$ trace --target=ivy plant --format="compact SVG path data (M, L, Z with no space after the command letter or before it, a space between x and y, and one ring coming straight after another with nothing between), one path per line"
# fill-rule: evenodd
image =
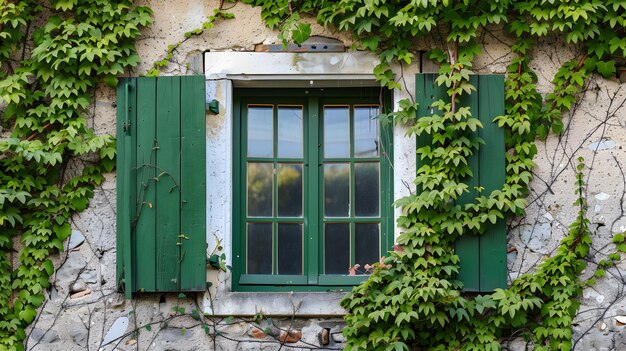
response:
M381 84L390 88L402 88L390 66L394 62L412 64L420 42L439 43L427 54L440 65L437 84L447 89L449 103L441 99L432 105L441 113L417 117L415 104L409 100L399 101L400 110L392 115L397 122L411 124L409 134L430 136L431 144L417 150L417 157L429 161L418 170L414 182L419 192L396 201L404 210L397 223L402 230L394 249L382 263L376 265L370 278L352 290L341 303L347 310L345 334L348 350L499 350L500 338L515 331L534 345L534 350L570 350L572 335L571 324L578 307L577 299L583 286L579 278L590 243L581 161L577 169L576 186L578 216L554 255L540 264L534 272L515 279L508 289L498 289L491 294L473 296L461 294L461 284L456 278L459 268L459 258L454 252L454 241L462 235L481 235L486 225L506 216L523 214L537 151L535 139L545 139L550 132L559 134L565 131L561 116L571 110L588 77L594 73L607 77L615 74L615 57L626 57L626 39L623 32L626 4L618 0L608 1L592 0L571 2L494 0L488 1L446 0L396 1L341 0L336 2L275 0L271 1L244 1L262 7L262 17L270 28L283 25L289 30L296 13L314 15L321 24L352 32L358 47L379 53L380 61L374 72ZM480 193L471 203L460 205L455 201L469 190L463 181L470 173L467 158L480 150L481 141L471 133L482 126L469 108L457 106L461 97L476 92L469 81L473 60L482 51L476 41L480 32L490 30L495 26L504 27L515 41L511 48L514 58L507 69L506 88L506 114L495 119L506 132L506 181L504 187L489 194ZM553 78L554 90L543 98L537 91L535 74L529 66L534 42L548 35L579 51L579 57L564 63Z
M43 303L54 269L50 256L64 249L64 241L71 233L70 216L86 208L96 186L103 181L103 172L113 171L115 152L114 138L109 134L99 135L88 125L89 107L98 84L116 85L116 76L140 62L134 43L142 27L151 23L151 11L125 0L51 0L45 10L41 1L34 0L0 1L0 95L2 99L3 125L8 131L0 141L0 312L0 350L22 350L25 329L36 317L37 310ZM18 266L13 267L11 260L16 250Z

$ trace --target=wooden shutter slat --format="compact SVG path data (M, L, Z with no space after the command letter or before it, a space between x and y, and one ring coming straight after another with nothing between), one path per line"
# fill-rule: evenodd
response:
M131 102L129 98L129 92L131 85L132 79L122 79L118 87L118 91L117 126L116 130L117 140L117 155L116 164L118 175L116 179L116 184L118 191L116 205L117 216L116 221L117 231L116 242L117 246L116 257L117 261L116 274L116 280L118 285L122 285L122 280L124 280L124 290L126 298L130 298L132 293L131 238L131 215L130 211L131 205L134 201L134 194L129 191L130 174L132 167L132 159L129 154L131 150L130 139L129 135L130 131L126 127L129 117Z
M135 251L136 273L136 291L155 291L156 287L156 213L157 204L155 191L156 163L156 151L154 147L156 136L156 79L144 77L137 79L137 145L136 149L137 159L136 167L137 171L136 183L137 187L137 204L140 214L137 218L135 234L135 239L137 247Z
M480 237L467 233L456 240L455 246L455 250L460 260L460 267L458 277L463 283L465 291L480 291L480 270L479 266L480 248ZM473 202L478 194L476 187L480 186L479 179L480 175L479 164L479 150L474 150L474 154L468 157L468 164L473 175L467 178L465 182L468 186L469 192L465 193L458 199L457 203L461 205ZM479 80L477 76L470 76L470 83L475 86L478 90L470 95L462 95L459 107L469 106L473 117L477 118L481 115L479 103L479 96L480 92L479 85ZM477 132L471 135L479 135ZM480 151L483 151L481 146Z
M495 190L501 189L505 181L505 138L503 130L492 119L505 113L504 98L504 75L482 75L480 79L479 97L480 101L480 118L483 125L480 136L487 142L480 150L480 182L486 196ZM480 283L481 291L492 291L496 288L506 288L507 282L506 276L507 272L506 255L506 222L500 218L495 225L488 225L486 232L480 237Z
M179 262L180 248L178 244L180 231L180 216L179 212L180 196L180 83L180 77L160 77L157 79L156 122L157 147L156 156L157 176L156 189L156 286L158 291L177 291L180 283L180 267Z
M204 76L181 77L181 138L181 233L186 237L182 242L180 257L181 263L181 288L187 290L204 290L206 286L206 224L204 219L206 212L206 190L205 109L204 82Z

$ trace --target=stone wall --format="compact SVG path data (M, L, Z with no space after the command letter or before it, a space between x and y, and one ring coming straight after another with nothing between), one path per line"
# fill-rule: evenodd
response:
M291 349L342 349L340 293L304 294L276 294L262 301L262 296L230 293L229 274L212 269L208 269L208 279L214 284L207 293L184 296L173 294L139 294L130 301L117 292L115 282L115 174L108 174L103 185L97 189L88 209L73 218L73 234L66 244L67 250L56 257L57 271L50 291L26 343L26 350L260 350ZM508 263L510 280L532 270L538 262L551 254L575 217L574 174L576 157L586 158L586 176L593 243L585 278L592 276L599 261L615 250L611 240L614 234L626 231L624 207L626 153L626 86L616 79L608 80L595 76L588 80L584 94L565 120L566 132L536 143L539 149L527 216L509 220ZM598 279L596 285L585 289L574 327L576 350L626 350L626 304L624 286L626 264L623 260L608 269L605 277ZM202 56L205 51L254 51L257 44L278 44L277 33L266 28L260 20L260 10L237 2L229 11L235 14L236 20L222 21L203 35L186 40L174 54L172 62L162 73L168 75L197 73L202 71ZM144 74L152 63L164 56L167 46L184 39L183 33L199 26L217 5L218 1L186 0L168 1L148 0L147 4L154 10L154 23L137 42L143 62L132 75ZM222 241L227 258L230 254L230 187L228 183L230 126L227 106L223 113L207 120L207 145L216 155L210 161L210 175L227 182L208 193L209 209L208 252L214 252L216 239ZM476 61L475 70L480 73L503 73L512 57L507 47L514 41L498 28L482 33L483 53ZM551 91L550 80L562 62L575 56L575 51L555 44L555 38L547 38L533 52L532 68L538 73L540 93ZM403 196L410 190L403 185L411 183L415 160L414 140L404 137L405 126L395 128L395 198ZM115 133L115 91L102 85L97 91L91 120L97 133ZM426 60L423 66L395 67L405 89L395 93L394 101L409 96L413 89L413 74L418 71L435 72L437 67ZM208 92L227 104L231 83L208 76ZM335 38L350 46L350 36L313 25L313 35ZM525 342L515 339L508 342L510 350L525 350Z

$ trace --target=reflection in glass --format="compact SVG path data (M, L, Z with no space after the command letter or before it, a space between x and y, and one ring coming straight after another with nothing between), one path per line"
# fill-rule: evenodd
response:
M324 166L324 215L327 217L349 217L350 211L350 169L349 164L336 164L326 163Z
M248 157L273 157L273 106L248 106L247 137L247 153Z
M324 268L325 274L348 274L350 254L350 224L346 223L334 223L332 224L325 224L324 253Z
M298 275L302 274L303 251L302 230L302 224L292 223L278 223L278 274L283 274Z
M279 163L278 168L277 180L278 186L278 217L302 217L302 170L302 164L293 164Z
M302 158L303 150L303 110L301 106L278 106L278 157L283 158Z
M371 163L355 163L355 215L361 217L379 216L379 165L376 161Z
M247 206L248 210L248 216L267 217L272 216L272 207L273 203L272 199L273 181L273 163L265 163L249 162L247 170L247 198L248 202Z
M349 106L324 106L324 113L323 121L324 127L324 158L350 157L349 138Z
M247 234L247 274L272 274L272 223L248 223Z
M377 117L379 113L378 107L368 106L354 106L354 153L355 157L373 157L378 156L379 147L378 128L378 121Z
M379 243L379 223L355 223L355 263L360 265L361 268L364 268L366 264L372 264L379 261L380 252Z

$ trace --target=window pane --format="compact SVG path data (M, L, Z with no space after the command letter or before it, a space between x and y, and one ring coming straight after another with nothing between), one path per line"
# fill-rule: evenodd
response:
M355 226L355 263L360 265L361 269L363 270L366 264L372 264L379 261L380 251L379 243L380 239L379 229L380 227L378 223L357 223Z
M350 157L349 128L349 106L342 106L332 107L324 106L324 113L323 121L324 125L324 158Z
M303 254L302 229L302 224L286 223L280 223L278 226L278 274L288 274L297 275L302 274Z
M278 157L283 158L303 158L303 110L301 106L278 106Z
M379 147L378 128L378 121L377 117L379 113L378 107L362 106L355 106L354 111L354 151L355 157L373 157L378 156Z
M273 106L248 106L248 117L247 126L248 130L247 149L247 153L248 157L273 157Z
M247 252L247 274L272 274L272 223L248 223Z
M350 224L346 223L335 223L333 224L325 224L324 253L324 262L325 274L348 274L350 254Z
M272 216L272 207L273 203L272 199L273 181L273 163L257 163L249 162L247 171L248 216L267 217Z
M278 165L277 184L278 182L278 217L302 217L302 177L302 164L289 164L283 163Z
M355 216L365 217L378 216L379 214L379 163L355 163Z
M328 164L324 164L324 215L327 217L348 217L350 213L350 169L349 164Z

